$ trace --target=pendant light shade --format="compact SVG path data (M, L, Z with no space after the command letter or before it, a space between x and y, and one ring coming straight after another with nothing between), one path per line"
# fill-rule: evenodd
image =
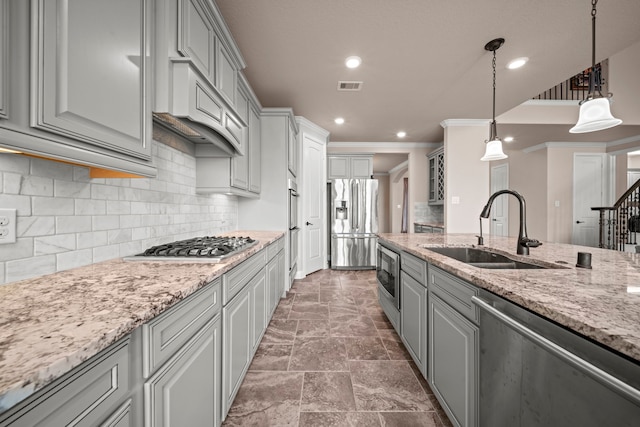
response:
M583 133L607 129L618 125L622 123L622 120L613 117L610 110L610 98L600 97L588 100L582 103L580 106L579 118L577 124L568 131L571 133Z
M597 0L592 0L592 8L591 12L592 20L592 66L590 70L589 81L589 92L585 100L580 102L579 118L577 124L568 131L571 133L584 133L607 129L621 124L622 120L613 117L610 110L610 100L612 94L603 95L601 91L601 79L600 70L596 69L595 54L596 39L595 35L596 25L596 10Z
M484 156L479 160L484 161L491 161L504 159L508 157L503 151L501 139L497 135L497 127L495 119L495 108L496 72L496 50L502 46L505 40L502 37L488 42L485 46L485 50L493 52L493 59L492 63L493 75L493 100L492 121L490 125L490 136L488 141L485 141L486 146Z
M484 155L481 159L481 161L491 161L504 159L508 157L503 151L502 146L502 141L498 137L486 143L486 150Z

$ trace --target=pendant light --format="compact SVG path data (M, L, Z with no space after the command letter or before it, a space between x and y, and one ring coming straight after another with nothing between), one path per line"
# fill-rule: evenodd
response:
M589 81L589 92L586 98L580 102L579 118L577 124L568 131L571 133L583 133L607 129L621 124L622 120L613 117L610 110L610 100L612 94L603 95L601 91L601 78L600 71L596 71L595 48L596 38L595 34L596 26L596 8L597 0L592 0L592 8L591 12L592 20L592 66L590 70Z
M486 145L486 150L484 156L479 160L484 161L491 161L504 159L508 157L503 151L502 146L502 142L497 135L497 128L495 118L495 103L496 95L495 97L496 83L496 50L500 48L504 43L504 38L498 38L488 42L485 46L485 50L493 52L493 59L492 63L493 73L493 100L492 121L490 125L490 136L488 141L485 141Z

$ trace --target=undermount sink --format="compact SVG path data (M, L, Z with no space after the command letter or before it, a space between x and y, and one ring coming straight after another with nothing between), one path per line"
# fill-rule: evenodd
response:
M550 264L542 265L529 263L512 259L504 255L500 254L484 249L468 247L432 247L424 246L424 248L475 267L489 269L543 269L566 268Z

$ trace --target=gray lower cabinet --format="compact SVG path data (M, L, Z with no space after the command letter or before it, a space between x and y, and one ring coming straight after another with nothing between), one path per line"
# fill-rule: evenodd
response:
M264 268L259 274L255 276L249 284L249 292L251 296L251 301L253 321L253 327L251 332L252 350L252 354L254 354L267 327L268 315L269 296L267 287L266 272Z
M416 280L402 270L400 279L401 313L401 338L407 349L424 376L426 376L427 368L426 363L427 357L427 290L426 286Z
M248 288L236 295L230 303L223 308L224 341L223 345L222 406L223 419L225 418L251 361L252 347L251 333L252 329L251 296Z
M210 321L144 384L145 427L193 426L218 425L220 421L220 387L221 331L221 317L219 313L215 318Z
M30 427L35 426L65 426L126 425L132 421L130 412L120 406L129 396L131 385L131 377L130 338L125 338L39 392L14 407L0 416L0 426ZM116 418L110 417L112 413Z
M477 294L477 288L432 266L429 266L429 290L428 301L429 305L428 334L429 363L428 380L434 393L454 425L464 427L474 427L478 425L479 343L479 328L477 324L477 311L470 298Z

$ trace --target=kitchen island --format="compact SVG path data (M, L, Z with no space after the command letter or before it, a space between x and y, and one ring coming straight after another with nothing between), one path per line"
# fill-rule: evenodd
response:
M459 427L531 425L636 426L640 415L640 258L635 254L564 244L545 243L531 250L530 255L516 255L517 238L486 237L484 245L478 247L476 235L381 234L378 245L399 254L397 260L381 271L397 277L395 294L400 296L398 305L389 304L389 281L379 281L378 288L382 307L453 424ZM585 268L584 255L577 267L578 252L591 252L591 268ZM394 272L394 264L399 264L399 272Z
M380 234L379 238L396 246L481 288L485 289L576 332L640 363L640 254L631 253L565 244L545 243L537 248L532 248L529 256L516 255L516 238L485 236L484 247L527 262L550 263L562 268L545 269L499 270L477 268L428 250L421 246L477 246L477 237L469 234ZM590 252L592 256L592 269L576 268L577 252Z
M10 284L0 287L0 413L4 411L46 386L128 335L138 327L150 321L228 272L282 237L282 232L237 231L225 236L251 236L258 242L249 248L218 263L164 262L132 262L116 259Z

